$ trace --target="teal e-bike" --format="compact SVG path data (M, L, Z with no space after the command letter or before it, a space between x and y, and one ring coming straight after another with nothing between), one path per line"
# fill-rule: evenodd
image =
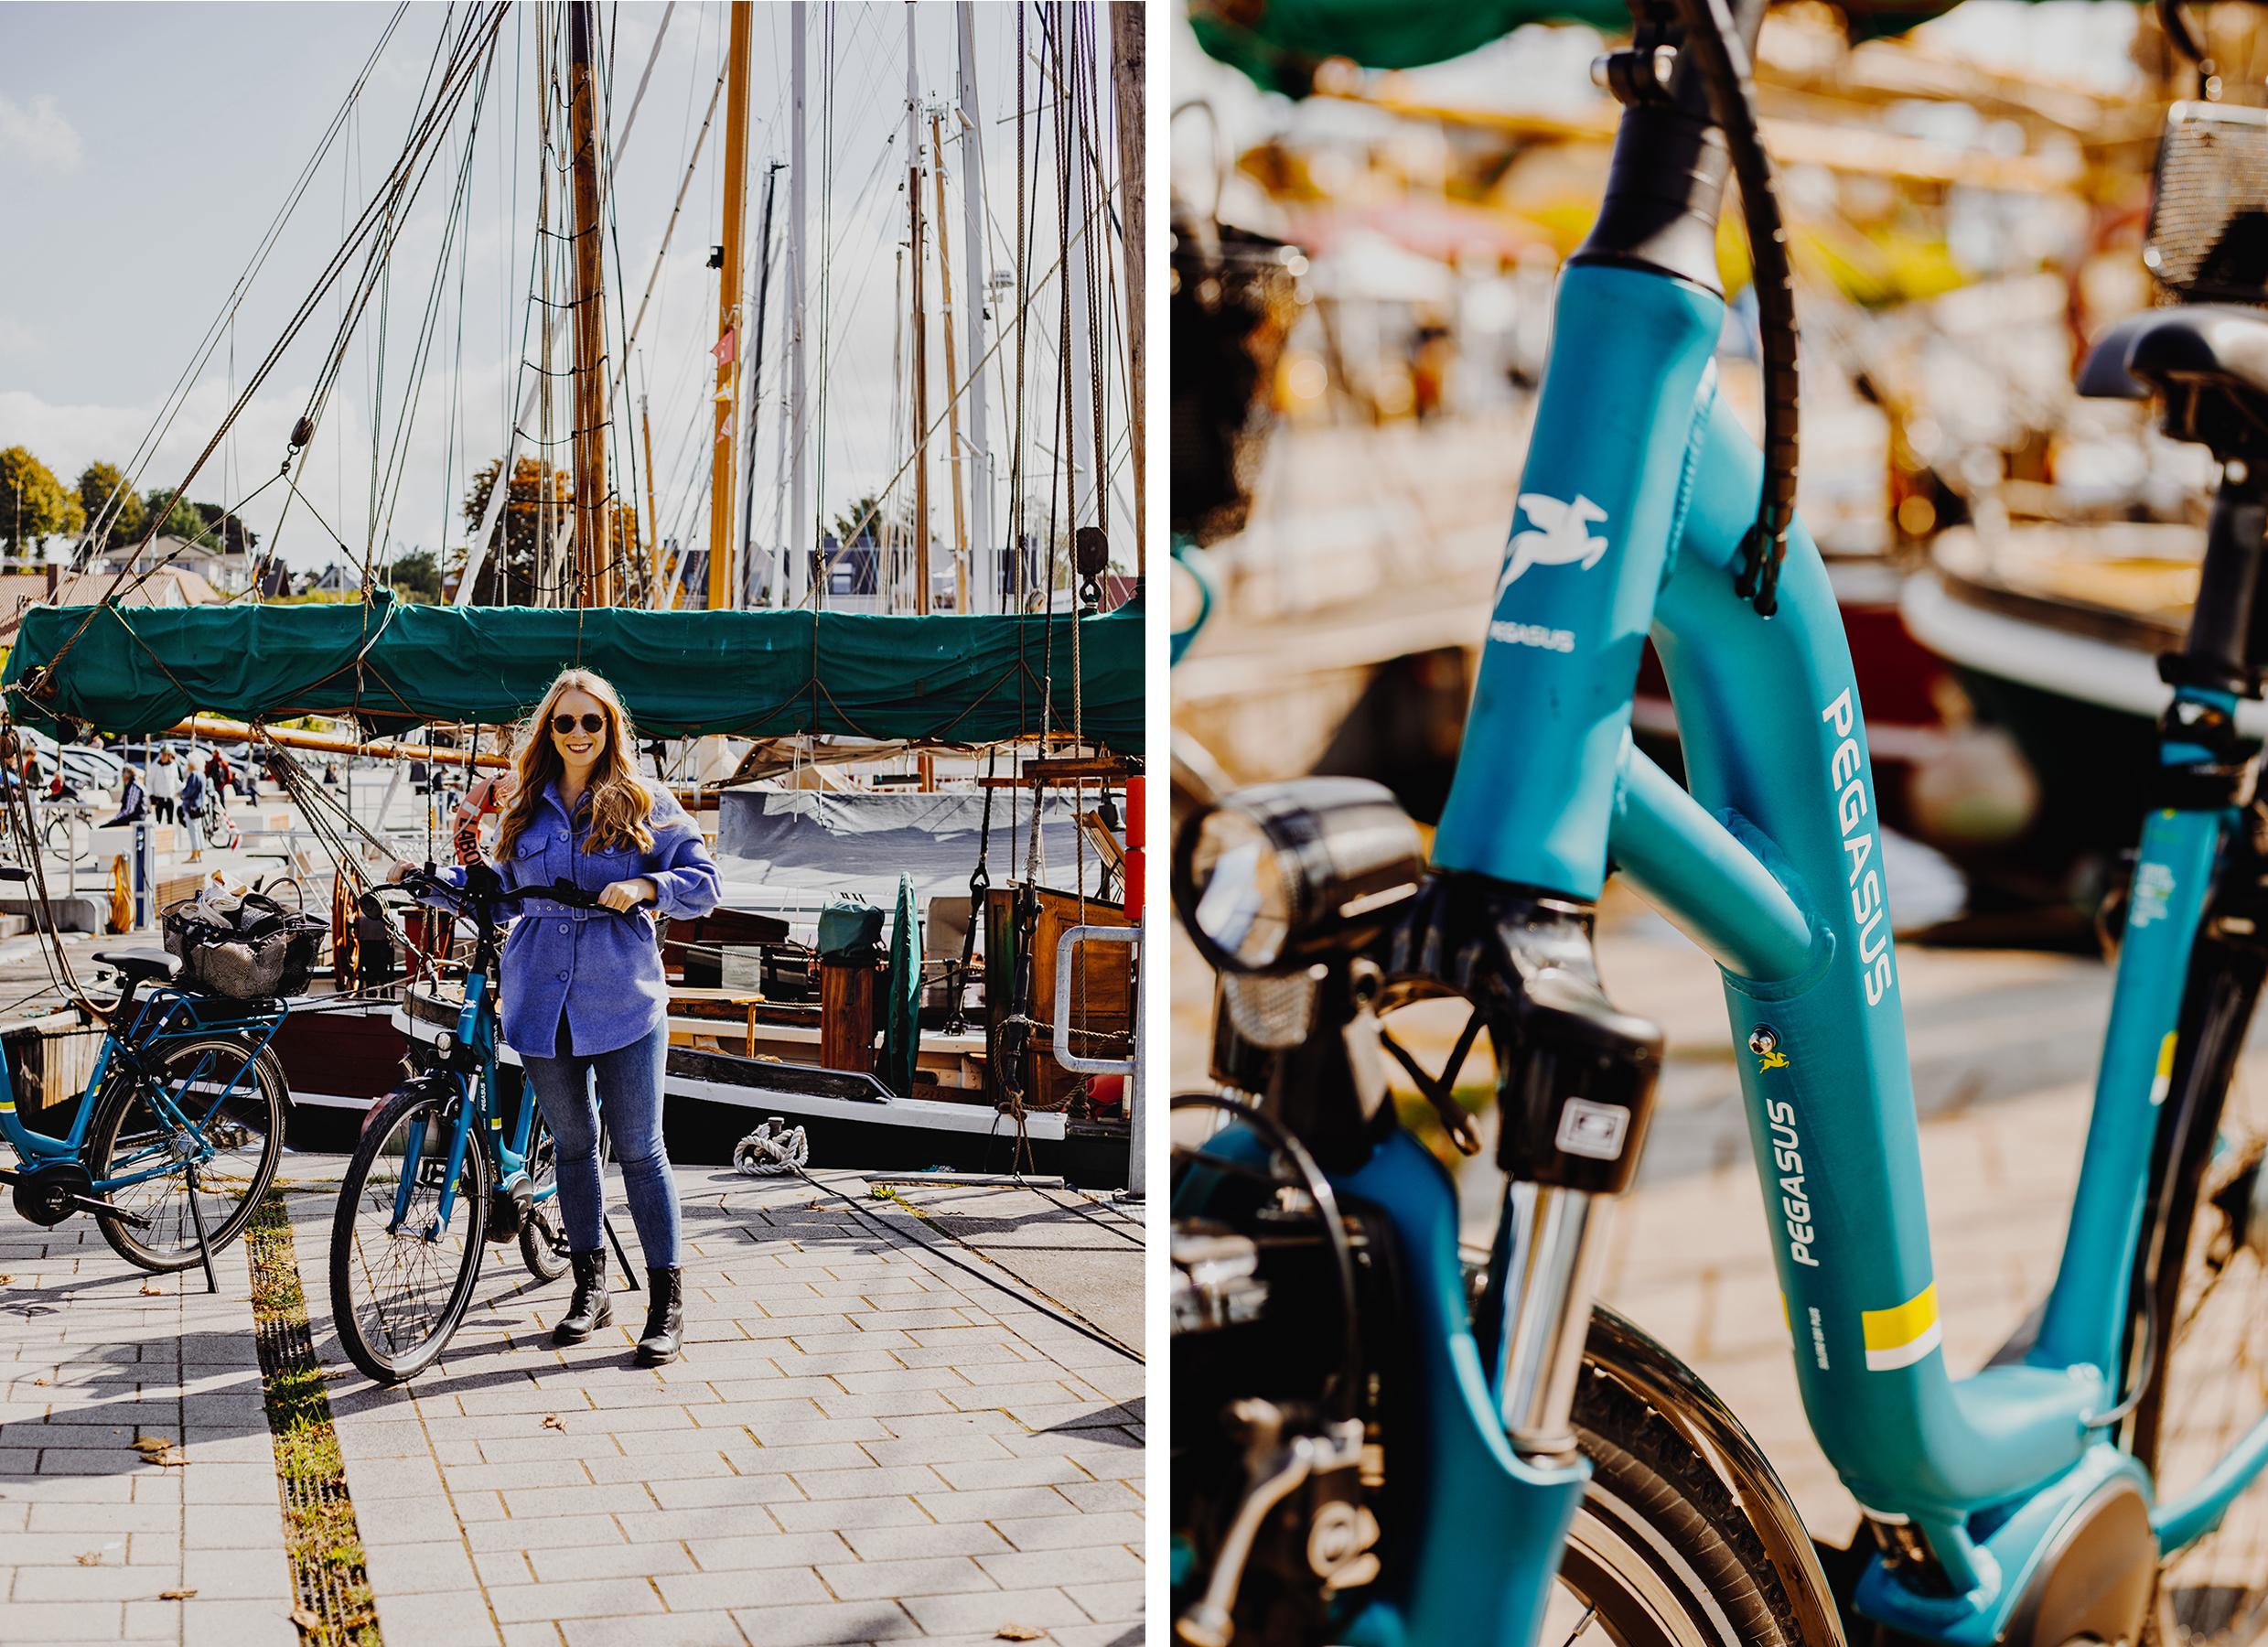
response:
M1840 615L1817 550L1794 514L1796 344L1782 233L1746 69L1759 6L1646 5L1608 77L1625 108L1601 218L1558 282L1554 341L1455 781L1430 852L1384 789L1355 779L1311 779L1234 791L1188 820L1175 846L1177 907L1220 982L1210 1064L1224 1125L1177 1148L1172 1424L1175 1632L1189 1647L1284 1642L1528 1647L1557 1589L1618 1643L1838 1644L1862 1633L1948 1643L2245 1643L2268 1625L2268 1183L2262 1142L2224 1103L2268 960L2268 812L2233 714L2268 666L2268 309L2189 304L2144 310L2097 342L2081 391L2162 398L2167 432L2210 447L2220 471L2188 642L2160 664L2172 694L2124 925L2107 1036L2060 1270L2037 1319L1983 1370L1956 1379L1946 1365L1865 728ZM1593 914L1615 870L1719 963L1799 1385L1817 1441L1865 1513L1861 1547L1824 1562L1761 1451L1687 1368L1592 1296L1604 1203L1628 1187L1646 1136L1663 1037L1606 998L1592 955ZM1482 1029L1496 1055L1506 1193L1491 1260L1468 1273L1448 1175L1395 1121L1383 1061L1395 1057L1441 1102ZM1717 393L1715 220L1726 172L1737 175L1757 271L1768 404L1761 453ZM1650 635L1672 688L1688 778L1681 788L1631 745L1633 679ZM1392 1040L1392 1010L1439 995L1475 1009L1448 1068L1427 1071Z

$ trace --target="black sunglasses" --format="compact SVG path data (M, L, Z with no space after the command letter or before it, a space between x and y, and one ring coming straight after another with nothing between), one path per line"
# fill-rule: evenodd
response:
M597 713L586 713L580 717L581 727L586 733L596 734L605 729L606 720L603 715ZM576 725L576 716L560 713L552 718L552 727L554 733L564 736L573 731Z

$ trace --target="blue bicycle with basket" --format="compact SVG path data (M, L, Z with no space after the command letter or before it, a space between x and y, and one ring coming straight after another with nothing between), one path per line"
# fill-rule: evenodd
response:
M167 953L123 949L94 953L124 979L68 1133L59 1136L30 1128L19 1115L15 1073L0 1050L0 1135L12 1146L17 1165L0 1173L21 1215L49 1227L80 1211L91 1212L106 1242L127 1262L155 1274L202 1264L215 1290L210 1254L239 1235L274 1176L292 1095L280 1061L270 1043L288 1011L283 997L305 986L325 924L254 897L217 921L199 918L190 904L167 913ZM0 881L29 878L24 868L0 865Z

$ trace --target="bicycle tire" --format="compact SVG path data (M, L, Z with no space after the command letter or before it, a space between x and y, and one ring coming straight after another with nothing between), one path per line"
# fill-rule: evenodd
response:
M548 1187L554 1193L535 1202L520 1228L519 1241L523 1265L539 1281L555 1281L570 1268L570 1252L557 1206L555 1149L548 1127L539 1111L532 1129L527 1166L532 1189L540 1192ZM533 1102L532 1093L525 1101Z
M202 1136L197 1201L210 1246L217 1252L242 1233L274 1177L283 1143L288 1086L279 1060L271 1049L218 1034L143 1053L166 1076L174 1104ZM103 1084L84 1157L96 1185L141 1168L157 1150L174 1149L178 1170L101 1194L126 1212L149 1220L149 1228L138 1229L115 1214L96 1213L97 1227L114 1252L137 1267L155 1274L180 1271L200 1263L195 1219L190 1214L185 1157L178 1154L180 1130L157 1115L140 1074L121 1068ZM198 1105L224 1069L231 1084ZM236 1085L250 1055L251 1084Z
M1779 1573L1729 1487L1682 1436L1587 1353L1573 1414L1577 1443L1594 1469L1564 1555L1555 1599L1541 1639L1572 1647L1596 1626L1618 1647L1803 1647L1803 1637Z
M2197 944L2180 1023L2174 1100L2163 1104L2145 1231L2163 1225L2159 1249L2176 1259L2157 1264L2153 1297L2137 1276L2134 1318L2155 1317L2164 1341L2124 1438L2129 1448L2151 1471L2159 1502L2177 1497L2201 1479L2268 1410L2268 1261L2242 1239L2251 1219L2252 1192L2268 1153L2268 1096L2237 1077L2239 1059L2263 978L2261 959L2209 935ZM2163 1560L2147 1631L2158 1647L2243 1647L2268 1631L2268 1482L2257 1480L2232 1502L2216 1528Z
M465 1099L446 1082L417 1082L391 1093L360 1139L341 1185L333 1222L329 1277L335 1327L350 1359L364 1373L382 1383L401 1383L427 1368L442 1353L469 1306L482 1258L492 1174L476 1129L467 1139L456 1214L445 1230L432 1227L440 1189L420 1168L413 1168L408 1213L397 1227L394 1211L403 1160L414 1142L422 1163L436 1143L445 1147Z

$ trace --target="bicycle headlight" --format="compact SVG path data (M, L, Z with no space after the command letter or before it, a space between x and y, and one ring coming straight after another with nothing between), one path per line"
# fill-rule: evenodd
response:
M1173 892L1185 926L1212 965L1238 973L1284 972L1306 966L1327 952L1359 947L1383 925L1391 909L1414 894L1424 874L1422 844L1416 827L1384 786L1359 778L1311 778L1241 789L1186 824L1176 845Z

